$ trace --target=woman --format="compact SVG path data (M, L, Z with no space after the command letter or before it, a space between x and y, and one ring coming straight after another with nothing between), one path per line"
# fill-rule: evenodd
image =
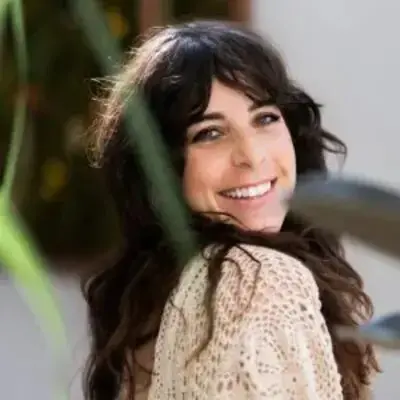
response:
M337 324L354 325L372 316L372 303L364 292L361 278L346 261L338 239L287 211L280 199L282 193L291 193L298 179L305 173L326 171L325 151L345 154L345 144L321 127L319 106L288 77L283 63L275 50L254 33L225 23L208 21L189 23L157 30L136 50L104 101L94 136L96 154L101 160L119 211L125 239L121 257L116 264L88 280L85 287L93 342L86 378L86 396L87 400L136 399L358 399L366 396L370 375L378 369L371 347L338 341L334 329ZM121 128L121 118L126 98L135 89L140 90L158 123L181 183L183 197L192 215L191 221L201 249L186 265L181 265L174 255L149 196L139 163Z

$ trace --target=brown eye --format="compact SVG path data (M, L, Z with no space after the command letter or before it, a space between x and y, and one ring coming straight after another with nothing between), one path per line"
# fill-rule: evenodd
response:
M265 126L267 126L271 124L279 121L281 117L279 114L270 112L263 112L255 116L253 121L255 125L260 127Z

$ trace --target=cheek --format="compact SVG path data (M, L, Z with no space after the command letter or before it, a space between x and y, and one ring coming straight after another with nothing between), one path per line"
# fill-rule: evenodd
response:
M294 146L289 132L286 128L280 137L280 139L277 143L275 155L275 162L280 172L282 179L282 185L285 189L289 190L293 190L296 182L296 159Z
M188 151L186 158L183 177L183 187L184 195L190 207L197 210L203 210L209 207L213 195L218 191L221 186L223 166L223 157L219 157L211 152L203 149L193 149Z

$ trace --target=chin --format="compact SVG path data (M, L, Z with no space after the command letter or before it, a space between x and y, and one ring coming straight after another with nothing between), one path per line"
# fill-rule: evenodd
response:
M242 226L243 228L244 226L246 230L255 231L269 233L275 233L280 231L283 224L283 219L278 219L280 220L256 221L249 221Z

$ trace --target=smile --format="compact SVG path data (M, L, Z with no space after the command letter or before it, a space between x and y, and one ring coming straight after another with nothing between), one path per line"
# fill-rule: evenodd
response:
M235 199L249 199L261 197L265 195L272 189L274 181L270 181L261 184L245 187L232 189L221 192L223 196Z

